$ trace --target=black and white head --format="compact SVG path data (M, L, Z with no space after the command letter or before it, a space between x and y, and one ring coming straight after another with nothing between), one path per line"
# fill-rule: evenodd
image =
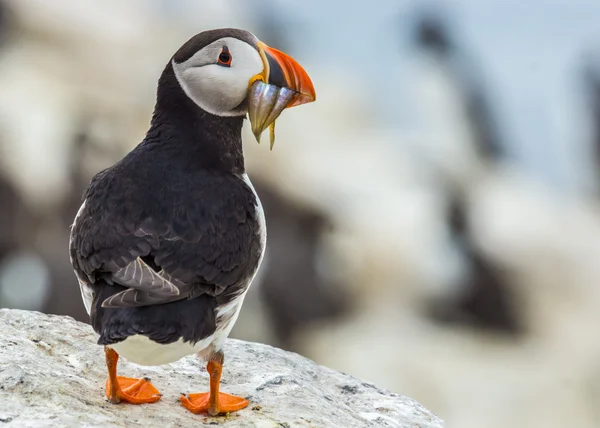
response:
M203 32L193 37L180 48L173 57L171 62L177 81L185 93L195 104L208 113L218 116L242 116L248 113L254 135L260 141L260 134L271 125L273 139L273 128L275 120L285 108L315 101L315 93L313 85L306 71L291 57L262 43L251 32L235 29L218 29Z

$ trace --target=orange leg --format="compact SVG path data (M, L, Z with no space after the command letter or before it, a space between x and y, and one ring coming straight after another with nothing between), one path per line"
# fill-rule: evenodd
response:
M240 410L248 406L249 401L243 398L219 392L222 369L222 364L223 354L219 353L216 360L214 359L208 362L207 369L210 376L210 392L193 394L182 394L180 400L183 406L190 411L197 414L198 413L208 412L210 415L215 416L219 414L232 412Z
M162 395L159 392L150 382L149 378L136 379L117 376L117 364L119 356L112 348L105 347L106 364L107 366L109 377L106 383L106 395L109 401L115 404L122 401L134 404L139 404L152 403L158 401Z

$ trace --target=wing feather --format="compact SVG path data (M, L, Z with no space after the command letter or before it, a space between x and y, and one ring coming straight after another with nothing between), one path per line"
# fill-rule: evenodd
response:
M134 168L118 170L110 169L95 177L86 194L86 203L72 228L71 251L73 266L92 288L101 280L109 284L121 285L125 289L97 303L106 308L148 306L197 297L203 294L218 296L227 290L236 288L256 266L263 250L259 237L259 224L257 220L257 200L253 192L242 179L233 175L221 175L207 171L197 171L194 175L173 170L168 173L182 175L154 181L154 185L140 186L136 183L152 178L149 172L142 177L129 177L139 172ZM179 183L177 187L167 187L169 182Z
M164 273L164 271L156 272L138 256L137 258L122 268L113 273L111 279L119 284L129 288L104 300L102 306L108 308L112 307L135 306L142 306L162 301L165 302L177 299L180 294L180 288L188 288L182 283L181 283L171 276Z

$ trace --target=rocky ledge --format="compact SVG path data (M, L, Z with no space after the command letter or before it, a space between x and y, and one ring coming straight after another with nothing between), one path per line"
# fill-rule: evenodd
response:
M443 422L412 399L380 389L372 384L318 365L301 356L265 345L229 339L225 349L226 360L222 381L222 391L246 397L251 401L249 407L237 413L216 418L188 413L179 403L179 392L197 392L206 390L208 377L203 364L192 356L175 363L158 367L143 367L121 360L119 367L120 374L132 377L149 376L164 396L158 403L138 406L123 404L115 405L108 403L104 397L106 373L102 348L96 344L96 336L90 327L71 318L26 311L1 309L0 317L0 427L38 428L43 427L186 427L200 424L230 427L316 427L344 427L443 428Z

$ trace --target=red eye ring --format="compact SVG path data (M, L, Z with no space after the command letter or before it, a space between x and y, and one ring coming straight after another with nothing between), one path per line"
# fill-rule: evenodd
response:
M229 67L231 66L232 59L232 55L231 55L227 46L223 46L221 53L219 55L218 59L217 64L222 66Z

